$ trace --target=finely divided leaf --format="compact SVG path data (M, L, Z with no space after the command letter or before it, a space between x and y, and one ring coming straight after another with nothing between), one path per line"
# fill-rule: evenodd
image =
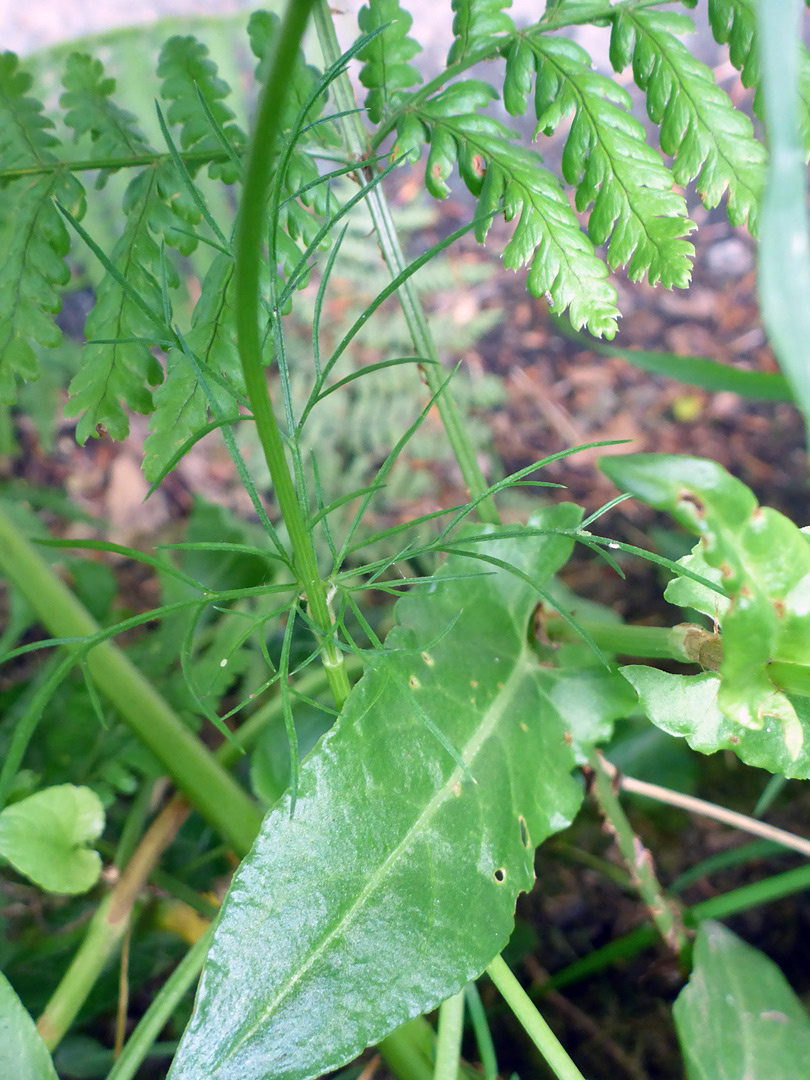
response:
M407 36L413 17L395 0L371 0L358 12L358 26L364 34L383 28L357 55L364 63L359 80L368 90L365 103L369 118L374 123L379 123L384 113L396 105L404 89L422 81L419 71L408 62L422 50L419 42Z
M256 845L235 876L204 971L195 1010L171 1072L172 1080L302 1080L339 1066L402 1023L430 1009L476 976L504 945L512 928L516 895L532 885L534 846L572 820L582 794L569 775L574 761L564 722L545 692L526 632L538 596L526 580L455 554L428 592L416 591L396 604L397 625L352 693L335 727L324 737L302 768L294 816L287 796L267 817ZM540 585L562 564L571 549L568 537L550 536L494 541L486 552L512 563ZM563 505L541 511L533 524L553 528L573 527L579 519L578 508Z
M512 0L452 0L451 6L454 13L453 26L454 41L449 51L447 61L448 65L464 60L469 54L492 43L493 37L508 34L514 34L515 28L512 19L503 9L511 7Z
M191 36L175 36L166 41L161 51L157 72L164 80L160 96L171 101L167 115L169 123L181 125L180 144L182 148L213 152L222 150L221 143L202 102L201 97L219 128L219 135L224 137L234 150L240 149L246 141L245 134L233 120L235 114L223 101L231 93L228 84L217 76L217 66L208 56L208 48ZM233 183L238 177L238 169L231 161L211 163L208 170L212 178L220 177L227 183Z
M547 293L557 314L568 308L572 324L578 328L584 325L596 336L614 337L618 315L616 290L608 279L608 269L595 252L593 243L583 233L557 178L543 167L540 155L510 141L516 134L495 119L475 111L498 95L489 84L474 80L454 84L419 109L419 122L430 131L430 149L426 170L426 187L438 198L450 194L446 181L455 164L470 191L478 197L476 237L483 242L496 211L502 207L506 220L519 219L513 234L504 251L504 264L513 270L529 264L528 288L536 297ZM413 130L400 133L404 152L413 146Z
M701 924L695 945L693 970L689 982L674 1004L673 1014L689 1080L796 1080L806 1074L810 1053L810 1017L777 965L766 956L743 941L719 923L708 921Z
M233 260L228 255L217 255L202 284L200 297L194 309L191 328L185 339L186 346L193 354L216 401L223 410L234 413L237 405L224 387L231 385L236 392L244 389L236 344L236 332L233 308ZM191 358L178 346L168 352L165 381L154 391L154 410L150 419L150 433L144 445L144 473L151 482L160 475L175 453L208 419L209 402Z
M611 61L618 71L632 61L634 79L647 96L647 109L651 119L660 126L660 148L674 158L673 174L678 184L687 184L697 178L697 190L707 208L717 206L727 190L728 198L727 213L732 224L755 226L758 204L764 181L765 150L755 138L750 118L735 108L728 96L715 82L712 70L689 51L676 35L694 31L694 26L689 17L662 11L621 8L614 16L611 37Z
M69 235L54 202L55 198L71 209L80 218L85 208L84 189L77 179L67 172L59 170L16 180L0 188L0 403L14 403L17 380L35 379L40 371L32 342L55 347L62 337L52 317L61 310L60 286L66 285L70 275L64 259L69 249ZM17 57L11 51L0 55L0 169L45 166L57 160L51 149L59 142L51 132L53 125L40 102L28 95L32 77L19 69Z
M646 274L651 285L661 281L667 287L688 287L694 248L685 238L696 226L688 219L685 198L673 190L673 177L657 152L647 144L644 128L631 114L632 101L626 91L614 81L592 71L590 54L570 39L539 34L516 37L508 53L503 99L511 113L524 112L532 73L536 70L535 108L538 133L553 134L565 116L573 115L562 158L562 172L567 182L577 187L576 206L580 212L593 205L589 218L589 235L597 246L608 241L608 261L613 268L628 264L628 276L634 281Z

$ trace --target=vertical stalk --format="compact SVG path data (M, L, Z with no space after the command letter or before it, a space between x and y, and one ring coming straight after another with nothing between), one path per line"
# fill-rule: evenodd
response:
M582 1074L563 1047L501 956L497 956L486 969L488 974L515 1016L534 1043L558 1080L584 1080Z
M471 498L481 495L488 486L480 468L461 413L445 380L437 349L413 282L407 279L399 288L398 295L414 346L419 355L436 362L424 366L424 374L431 393L437 395L437 406L447 435ZM399 275L407 265L385 195L378 184L368 195L366 199L380 246L392 277ZM361 162L368 152L368 136L357 110L357 105L348 75L344 71L334 82L332 87L339 112L351 111L340 120L349 152ZM341 54L327 0L315 0L313 16L326 66L336 63ZM477 508L481 520L493 524L500 522L493 498L489 497L480 503Z
M265 209L272 178L271 168L281 126L279 102L283 100L296 62L301 41L314 0L294 0L287 7L258 107L254 135L251 141L237 223L235 245L235 269L237 344L246 387L257 429L276 495L289 535L296 569L307 600L309 614L322 633L322 660L337 707L341 709L351 689L341 653L336 645L324 585L319 574L314 546L296 493L270 397L263 363L259 317L260 283L259 278Z
M655 873L650 852L641 844L624 812L615 790L609 770L598 751L594 750L589 757L589 765L593 772L595 793L608 826L613 833L625 862L630 870L634 882L663 940L678 955L685 958L688 954L689 941L680 913L664 895Z

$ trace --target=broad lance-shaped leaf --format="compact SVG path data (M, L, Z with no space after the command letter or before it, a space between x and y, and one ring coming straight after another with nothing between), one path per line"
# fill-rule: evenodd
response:
M709 567L720 571L721 581L731 600L726 608L719 604L716 616L722 628L723 653L717 702L722 713L733 723L755 731L772 726L775 742L783 740L793 760L797 760L805 742L804 728L790 699L769 679L769 666L774 660L805 665L810 657L810 546L799 528L775 509L759 506L752 492L718 464L708 460L675 455L639 454L600 460L601 468L617 485L662 510L666 510L687 529L701 537L700 554Z
M15 1080L59 1080L49 1052L33 1021L5 976L0 972L0 1076Z
M775 963L718 923L707 920L699 929L695 946L693 971L688 984L674 1004L673 1014L689 1080L796 1080L807 1075L810 1058L810 1018L802 1004Z
M235 875L202 977L194 1013L169 1076L179 1080L303 1080L339 1066L397 1026L435 1006L481 972L509 939L517 894L533 885L534 846L572 820L582 796L570 773L574 763L565 723L544 691L538 661L528 645L528 625L539 595L527 581L482 562L456 554L447 560L437 585L416 591L396 604L397 624L351 694L340 718L303 765L294 815L287 796L268 814L255 846ZM551 535L492 541L486 552L513 564L540 586L568 558L570 539ZM540 512L532 524L555 529L576 527L581 511L566 503Z

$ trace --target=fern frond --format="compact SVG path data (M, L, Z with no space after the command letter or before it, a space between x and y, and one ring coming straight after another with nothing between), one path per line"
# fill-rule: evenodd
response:
M209 380L209 387L221 407L233 412L233 401L222 387L222 381L243 391L241 370L237 353L235 319L233 311L233 261L230 256L219 255L214 260L202 283L201 294L193 312L191 329L186 336L186 345L194 354L201 368L215 376ZM161 474L176 452L193 434L204 426L208 419L209 401L190 360L180 347L168 351L165 381L154 391L154 410L150 419L150 433L145 442L143 467L147 479L152 482Z
M593 203L588 226L590 238L598 246L610 240L607 259L613 268L628 264L628 276L635 281L647 273L651 285L661 280L666 287L685 287L689 284L694 247L684 237L696 227L688 218L685 198L673 190L673 175L661 160L660 154L647 144L643 126L629 113L633 103L626 91L612 80L592 71L590 54L570 39L539 34L516 36L508 52L504 88L504 102L510 114L524 113L532 76L536 72L535 107L538 131L551 136L565 116L574 113L562 158L564 180L577 187L576 208L583 212Z
M714 38L719 44L728 44L730 62L740 73L743 86L755 89L753 105L754 112L759 116L763 116L761 96L761 73L756 28L756 14L753 0L709 0L708 9L709 20ZM810 54L804 44L800 42L799 75L799 118L802 140L806 155L810 156Z
M60 288L70 279L65 257L69 249L69 235L53 201L58 198L79 217L85 212L85 194L81 183L66 171L58 170L13 181L3 186L0 215L0 369L0 401L11 404L16 398L16 380L35 379L40 371L31 341L54 347L61 339L61 332L51 317L61 310ZM51 149L59 142L51 132L53 123L44 113L42 103L28 95L32 82L30 75L20 70L17 57L9 52L0 55L0 169L51 165L56 159Z
M475 232L479 242L485 239L494 213L502 206L506 221L518 218L517 226L503 253L504 264L513 270L529 264L528 287L535 297L546 294L558 314L567 308L574 327L586 326L596 336L614 337L618 315L616 290L609 281L607 267L595 252L593 243L584 235L557 178L543 166L540 155L511 141L517 134L498 121L476 111L498 95L490 85L474 79L456 83L426 103L417 114L411 113L397 143L398 153L416 149L419 138L429 137L430 147L426 170L426 187L438 199L450 194L446 181L456 164L469 190L478 197ZM414 120L423 128L420 133L414 126Z
M515 28L512 19L503 9L511 7L513 0L452 0L451 6L454 13L453 26L454 40L449 51L447 61L448 65L464 59L467 55L488 44L495 35L514 34Z
M357 55L364 63L360 76L360 83L368 89L365 104L369 118L374 123L379 123L386 111L397 104L406 88L422 81L420 73L408 61L421 51L420 43L407 36L412 23L412 16L395 0L371 0L358 12L358 26L362 32L367 33L382 29Z
M156 206L166 209L160 200L158 165L144 170L129 185L124 196L123 209L127 219L125 228L110 256L110 262L127 285L108 271L102 279L96 292L96 302L86 321L85 334L88 340L83 368L70 383L70 399L65 410L67 416L81 416L76 431L77 441L81 443L105 430L115 439L122 439L128 434L129 424L125 406L144 414L152 410L151 386L161 381L161 370L148 345L161 332L163 303L159 271L160 249L148 225ZM135 294L155 316L150 320L140 305L132 298ZM175 271L170 283L175 287L178 282Z
M764 178L765 150L754 137L751 120L733 106L727 94L716 84L711 69L693 56L676 35L694 31L694 25L689 17L672 13L622 7L614 16L611 37L611 60L615 69L620 72L631 60L635 82L646 93L648 115L660 128L661 149L674 158L673 174L678 184L687 184L697 178L697 190L707 208L717 206L728 191L727 213L731 224L755 226L758 202Z
M94 150L100 157L123 158L149 152L149 144L138 128L135 116L112 101L111 96L115 89L115 80L106 76L101 62L87 54L73 52L68 58L62 80L65 89L60 98L60 104L65 111L63 118L65 125L73 130L75 139L88 138ZM113 169L101 169L95 187L103 187Z
M180 144L183 149L219 151L220 143L200 98L204 100L221 133L234 149L239 150L246 142L246 135L234 121L234 113L223 101L231 93L228 84L217 76L217 66L208 56L208 48L192 36L175 36L168 39L161 50L157 71L162 80L161 97L171 102L167 115L168 123L181 125ZM210 176L231 184L238 179L238 170L231 161L211 163L207 169Z

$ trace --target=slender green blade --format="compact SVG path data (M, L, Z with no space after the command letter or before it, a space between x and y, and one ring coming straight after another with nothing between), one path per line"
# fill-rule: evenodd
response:
M339 719L301 769L295 813L291 818L289 794L266 818L256 845L237 873L223 911L199 989L195 1012L170 1073L172 1080L304 1080L339 1066L404 1022L436 1006L479 974L509 939L517 893L532 887L534 846L572 820L582 796L570 774L574 761L565 723L544 690L539 664L528 644L528 626L538 597L530 582L501 570L469 576L469 561L453 555L436 582L399 600L396 625L351 695ZM568 558L571 537L530 535L493 541L490 550L541 585ZM561 529L579 520L579 508L562 505L540 511L532 525Z
M48 1051L31 1018L7 979L0 972L0 1076L22 1080L59 1080Z
M758 27L762 52L763 98L770 145L768 178L762 207L758 286L763 319L781 367L791 385L806 422L810 424L810 304L810 230L807 207L807 177L799 120L799 54L803 5L800 0L783 0L778 4L757 4Z
M707 921L701 924L696 940L693 971L688 984L678 997L673 1008L674 1018L686 1065L688 1080L795 1080L806 1075L810 1053L810 1018L778 967L769 958L737 937L719 923Z

